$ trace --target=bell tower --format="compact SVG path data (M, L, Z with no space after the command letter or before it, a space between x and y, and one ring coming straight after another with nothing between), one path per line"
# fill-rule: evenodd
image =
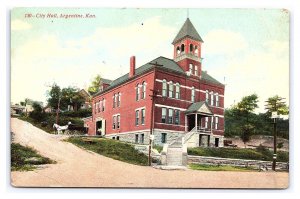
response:
M201 64L202 60L201 53L201 46L203 42L202 38L200 36L191 22L189 18L188 17L179 32L175 38L172 43L174 46L174 61L185 71L189 76L200 77L201 77Z

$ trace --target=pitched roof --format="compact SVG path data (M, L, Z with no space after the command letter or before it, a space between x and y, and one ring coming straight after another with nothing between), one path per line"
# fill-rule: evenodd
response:
M153 64L149 64L152 63L156 63L163 66L158 66L156 67L161 68L166 70L170 70L170 71L179 73L183 75L186 75L185 71L173 60L161 56L157 58L135 69L135 76L137 76L144 73L145 72L150 70L154 67ZM111 82L111 83L106 89L95 94L93 95L95 96L99 95L101 93L106 91L123 83L130 79L129 77L129 73L126 74L118 78ZM202 74L202 80L221 85L223 85L215 79L209 75L208 76L207 72L203 71Z
M212 115L212 112L209 107L205 101L202 101L198 102L191 104L187 110L186 109L185 113L196 113L194 112L203 113L208 115Z
M175 38L172 43L173 44L182 39L185 37L189 37L193 39L198 41L203 42L202 38L200 36L195 28L191 22L189 18L187 18L185 22L179 32Z
M113 80L105 79L106 78L101 78L101 82L105 84L111 84Z

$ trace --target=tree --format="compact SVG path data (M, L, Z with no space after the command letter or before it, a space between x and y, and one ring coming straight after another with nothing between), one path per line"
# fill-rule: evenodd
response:
M46 115L46 114L43 110L42 106L38 103L34 102L32 106L33 107L33 111L31 112L30 112L29 116L34 119L34 120L39 122L45 119Z
M236 107L238 111L242 116L246 117L247 123L249 120L249 114L253 112L258 107L257 102L258 104L258 96L255 94L251 94L253 95L246 96L242 98L241 102L238 103Z
M99 91L99 87L101 82L101 77L100 75L96 75L94 79L92 80L91 85L90 87L89 85L88 92L92 95L98 92Z
M60 87L55 83L51 86L51 88L47 95L48 95L48 97L47 101L49 106L55 109L59 108L58 107L59 97L60 99L62 95Z
M270 116L272 112L277 112L278 115L288 115L289 113L289 108L286 104L286 103L282 101L283 99L284 98L277 96L279 95L274 95L276 96L270 97L268 98L267 103L267 107L268 111L267 112Z
M63 88L62 91L61 107L65 109L66 107L67 109L68 105L72 105L74 107L74 111L77 111L81 104L85 102L85 99L80 95L79 94L79 89L74 87L66 87L68 88Z

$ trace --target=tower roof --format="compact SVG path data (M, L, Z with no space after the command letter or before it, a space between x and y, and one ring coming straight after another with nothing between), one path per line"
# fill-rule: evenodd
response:
M191 22L189 18L187 18L185 22L179 32L175 38L172 43L173 44L182 39L185 37L189 37L193 39L198 41L203 42L202 38L200 36Z

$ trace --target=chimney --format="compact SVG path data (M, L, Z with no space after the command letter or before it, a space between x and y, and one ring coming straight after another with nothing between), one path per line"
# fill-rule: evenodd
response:
M129 78L133 77L135 74L135 56L131 56L133 57L130 57L130 67Z

